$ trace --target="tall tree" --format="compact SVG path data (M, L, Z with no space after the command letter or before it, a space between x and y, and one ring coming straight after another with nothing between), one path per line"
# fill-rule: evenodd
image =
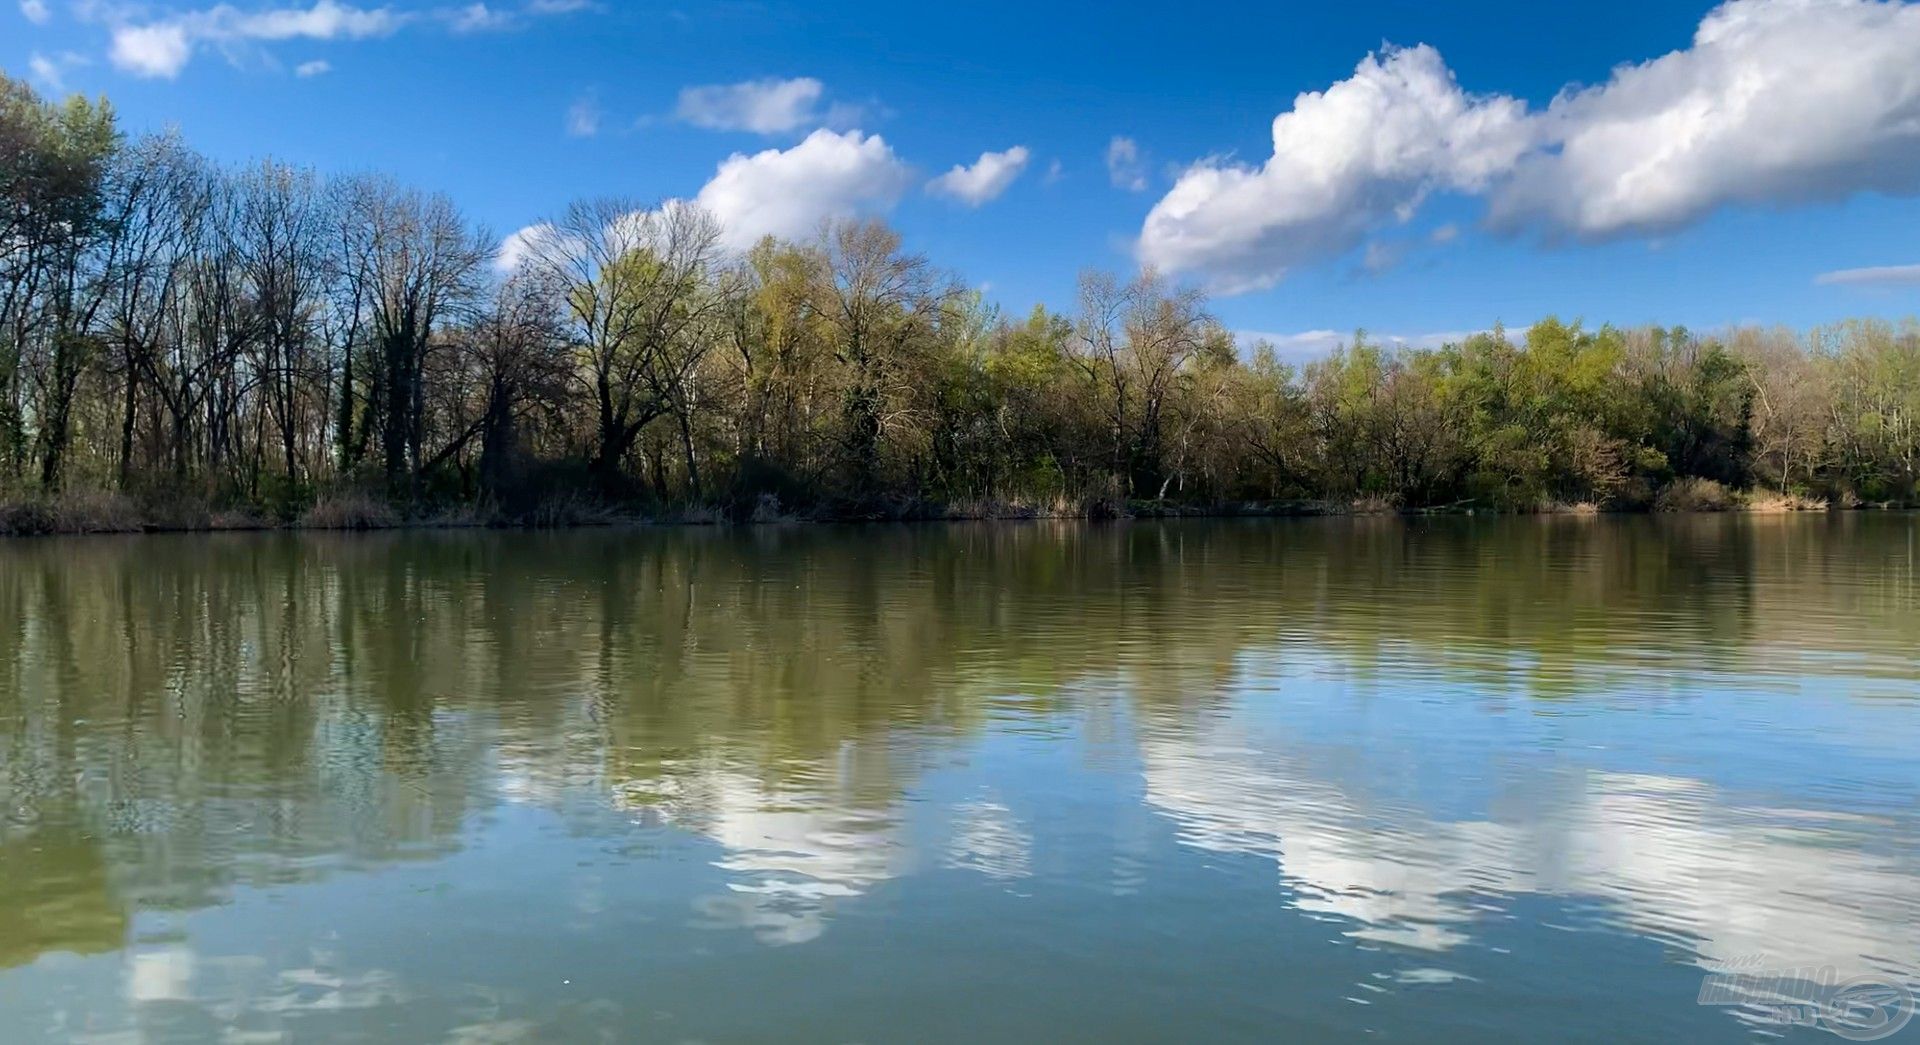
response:
M390 493L411 499L417 495L422 461L428 356L436 347L436 325L470 307L478 295L485 262L493 254L486 235L468 225L448 198L403 188L383 178L364 178L353 183L346 195L347 258L344 266L350 280L361 284L350 294L367 308L373 352L368 414L379 431L384 475Z

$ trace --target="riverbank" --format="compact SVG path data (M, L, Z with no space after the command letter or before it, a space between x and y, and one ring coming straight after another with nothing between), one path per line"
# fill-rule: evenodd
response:
M1708 482L1672 486L1649 504L1625 505L1548 501L1517 510L1468 502L1405 508L1383 498L1200 502L1085 500L934 502L904 498L828 503L790 510L764 494L749 506L710 504L661 508L623 507L576 497L560 498L514 513L478 504L410 513L367 494L327 496L293 518L277 518L262 512L187 504L145 505L123 494L92 490L0 503L0 537L145 533L291 530L358 531L409 529L559 529L584 527L820 524L827 523L1225 518L1372 517L1648 514L1777 513L1913 509L1912 505L1829 500L1765 490L1735 491Z

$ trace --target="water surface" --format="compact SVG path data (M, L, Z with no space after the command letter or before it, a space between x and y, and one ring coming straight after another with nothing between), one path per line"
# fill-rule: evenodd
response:
M1697 1003L1707 969L1749 959L1913 982L1920 972L1920 525L1910 515L1781 518L1352 520L591 532L107 538L0 543L0 1040L807 1041L1151 1040L1740 1041L1783 1033L1751 1010Z

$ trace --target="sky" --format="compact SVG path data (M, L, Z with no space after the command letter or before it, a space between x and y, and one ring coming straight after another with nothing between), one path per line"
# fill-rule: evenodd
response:
M207 155L237 163L269 156L330 172L381 171L449 195L507 246L578 198L692 199L716 212L734 244L768 233L804 236L828 216L883 215L920 251L1017 316L1040 302L1070 308L1081 270L1150 267L1211 292L1215 314L1248 339L1267 335L1287 354L1314 355L1355 330L1417 344L1544 317L1713 329L1743 322L1809 327L1855 316L1908 317L1920 306L1920 4L1872 0L1612 0L1606 4L1528 0L1348 0L1342 3L908 3L554 0L359 3L349 0L0 0L0 68L47 93L107 94L131 132L174 127Z

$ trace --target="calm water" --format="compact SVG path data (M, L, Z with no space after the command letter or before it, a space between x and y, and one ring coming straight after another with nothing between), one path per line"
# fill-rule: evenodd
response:
M1920 981L1920 520L1862 514L1832 518L1372 520L372 536L160 537L0 543L0 1040L803 1041L1077 1040L1736 1041L1783 1033L1754 1010L1697 1003L1707 968L1742 959Z

